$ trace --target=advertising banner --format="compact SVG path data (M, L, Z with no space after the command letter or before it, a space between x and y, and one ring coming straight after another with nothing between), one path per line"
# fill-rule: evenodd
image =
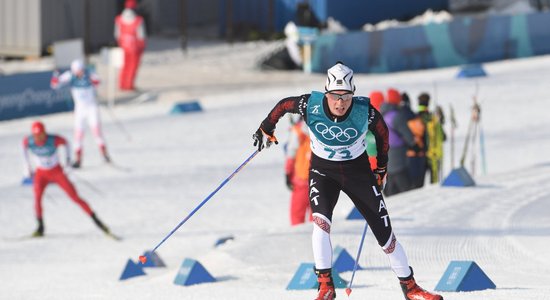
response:
M70 92L70 88L66 87L55 90L50 88L51 71L20 74L5 76L0 76L0 121L18 118L68 111L73 110L73 103Z

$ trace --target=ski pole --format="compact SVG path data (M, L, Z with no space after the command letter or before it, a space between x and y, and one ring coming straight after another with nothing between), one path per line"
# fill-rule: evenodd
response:
M208 201L228 182L253 158L260 152L257 150L249 156L233 173L229 176L212 192L197 206L167 235L162 239L160 243L158 243L150 253L150 256L176 231L188 220ZM147 260L147 258L144 254L138 257L143 265Z
M47 193L44 193L45 196L50 202L55 203L56 203L56 201L54 197Z
M362 249L364 241L368 227L368 223L366 222L365 221L365 225L361 240L357 254L353 270L352 275L348 288L346 288L346 292L348 296L348 298L352 291L352 289L351 289L355 273L358 267L358 263Z
M474 121L471 118L470 121L468 125L467 134L466 132L465 142L462 154L460 161L460 167L464 167L466 156L468 151L468 147L470 140L471 133Z
M458 127L457 124L455 117L454 110L452 104L450 104L451 122L451 168L453 171L455 167L454 163L455 159L455 133L455 129Z
M96 187L92 184L86 180L79 176L77 176L75 172L67 172L67 174L71 174L74 178L75 180L80 182L84 184L90 189L97 193L99 196L104 197L105 197L105 195L100 189Z
M480 109L480 108L477 102L477 98L475 97L473 98L474 104L472 108L472 120L474 123L473 133L472 135L471 142L472 146L471 151L471 161L472 175L476 176L475 175L476 161L477 135L479 132Z
M112 119L120 130L121 131L123 132L126 137L128 141L132 141L132 138L130 134L126 129L124 125L119 120L115 115L111 108L107 108L107 110L109 113Z
M486 175L487 173L487 168L485 156L485 143L484 132L480 121L479 128L480 134L479 132L480 140L480 152L482 164L483 171L483 175Z
M478 121L476 120L474 124L474 129L471 142L472 146L471 151L471 157L470 159L472 176L475 176L476 172L476 160L477 154L476 150L477 146L477 141L478 125Z

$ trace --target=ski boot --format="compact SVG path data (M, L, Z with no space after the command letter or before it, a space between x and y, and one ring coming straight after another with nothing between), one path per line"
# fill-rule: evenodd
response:
M107 152L105 145L101 145L103 146L100 146L100 150L105 162L108 163L112 162L111 161L111 160Z
M323 269L321 270L315 269L315 273L317 274L319 286L318 289L318 296L314 300L332 300L336 298L335 288L334 287L334 283L331 274L331 269Z
M33 232L32 237L43 237L44 235L44 231L43 220L41 219L37 219L38 223L38 225L37 229Z
M111 234L109 228L100 221L95 214L96 213L92 213L91 217L94 222L98 228L100 228L106 235L110 235Z
M413 276L413 271L411 267L411 275L405 278L399 278L401 287L404 294L406 300L443 300L442 296L437 294L431 293L425 290L418 286Z
M111 232L109 228L100 221L95 214L96 213L92 213L91 217L95 224L104 232L106 236L113 239L117 241L121 241L122 239L121 237L116 235Z
M73 167L71 168L77 169L81 167L81 160L82 152L79 148L79 150L77 150L75 155L76 157L76 159L71 166Z

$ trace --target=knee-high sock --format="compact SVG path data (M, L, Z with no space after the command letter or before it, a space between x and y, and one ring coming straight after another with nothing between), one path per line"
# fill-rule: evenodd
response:
M103 135L101 126L99 110L98 106L89 106L88 108L87 106L88 112L87 117L89 126L95 139L98 146L101 147L105 145L105 143Z
M82 143L84 136L84 130L79 128L76 128L74 134L74 149L76 152L80 151L82 147Z
M97 145L101 148L105 146L105 142L103 136L101 128L101 127L99 124L94 127L92 127L92 132L95 138Z
M397 276L402 278L407 277L411 274L406 254L403 248L396 238L392 232L388 241L382 248L387 255L389 259L391 268Z
M330 228L331 224L330 220L321 214L315 213L313 215L313 223L312 244L315 266L318 269L327 269L332 267L332 248L330 238Z

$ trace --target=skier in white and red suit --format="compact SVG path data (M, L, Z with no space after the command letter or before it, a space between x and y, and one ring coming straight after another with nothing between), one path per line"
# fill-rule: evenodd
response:
M115 28L114 35L117 42L124 52L124 63L119 75L119 88L122 90L135 90L134 82L140 62L140 59L146 44L145 40L146 36L144 21L142 17L136 14L134 10L137 5L135 0L127 0L125 3L125 8L120 15L116 16L115 21Z
M60 146L65 146L66 161L67 165L70 163L70 152L68 143L64 138L58 135L46 133L45 127L42 122L37 121L32 124L31 129L32 134L24 138L23 142L24 162L25 166L24 170L27 177L33 178L33 183L35 206L35 213L38 224L37 230L33 233L33 237L40 237L44 236L44 229L42 199L44 191L48 184L55 183L86 213L103 232L110 234L108 227L103 224L96 215L86 201L79 196L74 186L65 174L59 160L57 151ZM29 153L33 159L35 170L32 169Z
M105 161L109 163L110 159L106 149L105 141L102 132L98 105L95 88L100 82L97 74L93 71L86 68L81 60L77 60L72 61L70 70L64 72L60 75L56 70L53 74L50 84L52 88L57 89L64 85L70 85L71 89L71 93L74 103L74 146L76 155L76 159L72 165L73 168L80 168L82 156L82 143L84 136L84 123L87 121L98 145Z

